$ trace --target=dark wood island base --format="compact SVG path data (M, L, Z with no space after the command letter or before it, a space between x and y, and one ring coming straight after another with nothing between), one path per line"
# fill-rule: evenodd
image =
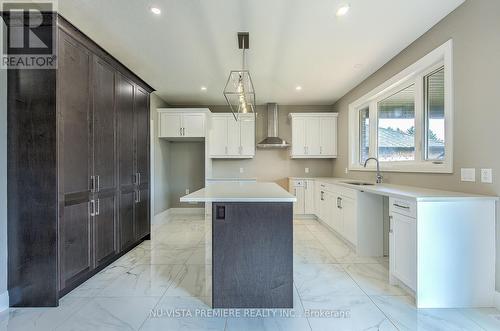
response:
M213 265L212 276L212 292L213 308L293 308L293 202L215 202L212 206L212 261Z

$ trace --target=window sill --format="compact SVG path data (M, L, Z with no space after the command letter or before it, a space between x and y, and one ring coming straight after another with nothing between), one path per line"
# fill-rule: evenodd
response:
M450 164L438 164L440 165L425 163L408 163L404 164L392 165L380 163L380 172L389 172L412 173L434 173L449 174L453 173L453 166ZM372 172L376 171L376 166L374 165L367 166L366 168L360 165L355 165L351 164L348 168L349 171L365 171Z

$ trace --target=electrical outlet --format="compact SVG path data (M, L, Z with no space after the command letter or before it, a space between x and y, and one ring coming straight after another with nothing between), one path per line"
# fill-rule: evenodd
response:
M476 180L475 168L461 168L461 181L464 182L475 182Z
M481 169L481 182L484 183L489 183L489 184L493 183L492 170L493 169Z
M306 167L305 169L305 173L308 174L309 172L309 168Z
M185 190L185 194L189 194L190 191L189 188Z
M244 168L241 168L239 169L240 173L244 173Z

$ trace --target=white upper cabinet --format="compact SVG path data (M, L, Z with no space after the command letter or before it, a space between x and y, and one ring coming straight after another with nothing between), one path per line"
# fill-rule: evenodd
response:
M182 115L178 113L173 113L159 112L159 137L182 137Z
M204 114L196 114L188 113L183 116L182 119L183 136L188 137L205 137L205 118Z
M206 109L185 109L166 108L162 109L158 109L158 115L159 121L158 134L159 138L204 138L206 135L206 116L209 111Z
M237 122L231 113L225 113L223 114L212 114L212 123L210 132L209 149L211 158L253 158L255 155L255 119L253 114L244 115L240 115Z
M290 113L292 129L292 139L291 158L337 158L337 113Z
M319 155L324 155L337 157L337 116L332 116L330 117L325 117L321 118L319 132Z
M241 118L240 123L240 132L241 154L244 155L255 156L255 120L253 116L249 118Z

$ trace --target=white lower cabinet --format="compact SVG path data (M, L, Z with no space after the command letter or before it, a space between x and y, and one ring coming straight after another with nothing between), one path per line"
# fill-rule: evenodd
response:
M357 220L358 222L357 213L357 208L356 201L353 199L345 197L341 197L342 225L342 233L347 240L356 246L357 244Z
M316 196L318 208L316 216L355 246L357 243L357 228L358 224L357 209L357 202L355 197L357 192L350 190L346 195L346 189L342 189L334 185L327 185L318 183L314 183L319 187L319 192Z
M314 201L315 193L315 182L312 180L305 180L304 183L305 184L304 189L304 214L311 215L315 214L315 199Z
M393 212L390 215L390 232L389 237L390 253L390 269L392 275L411 289L416 291L417 277L417 236L416 219L408 216Z
M289 192L293 194L298 200L294 203L293 210L295 215L311 215L315 214L315 198L314 181L305 179L289 179Z
M294 201L293 212L297 215L304 214L304 187L302 186L300 187L294 187L292 190L292 194L298 199L295 203Z

